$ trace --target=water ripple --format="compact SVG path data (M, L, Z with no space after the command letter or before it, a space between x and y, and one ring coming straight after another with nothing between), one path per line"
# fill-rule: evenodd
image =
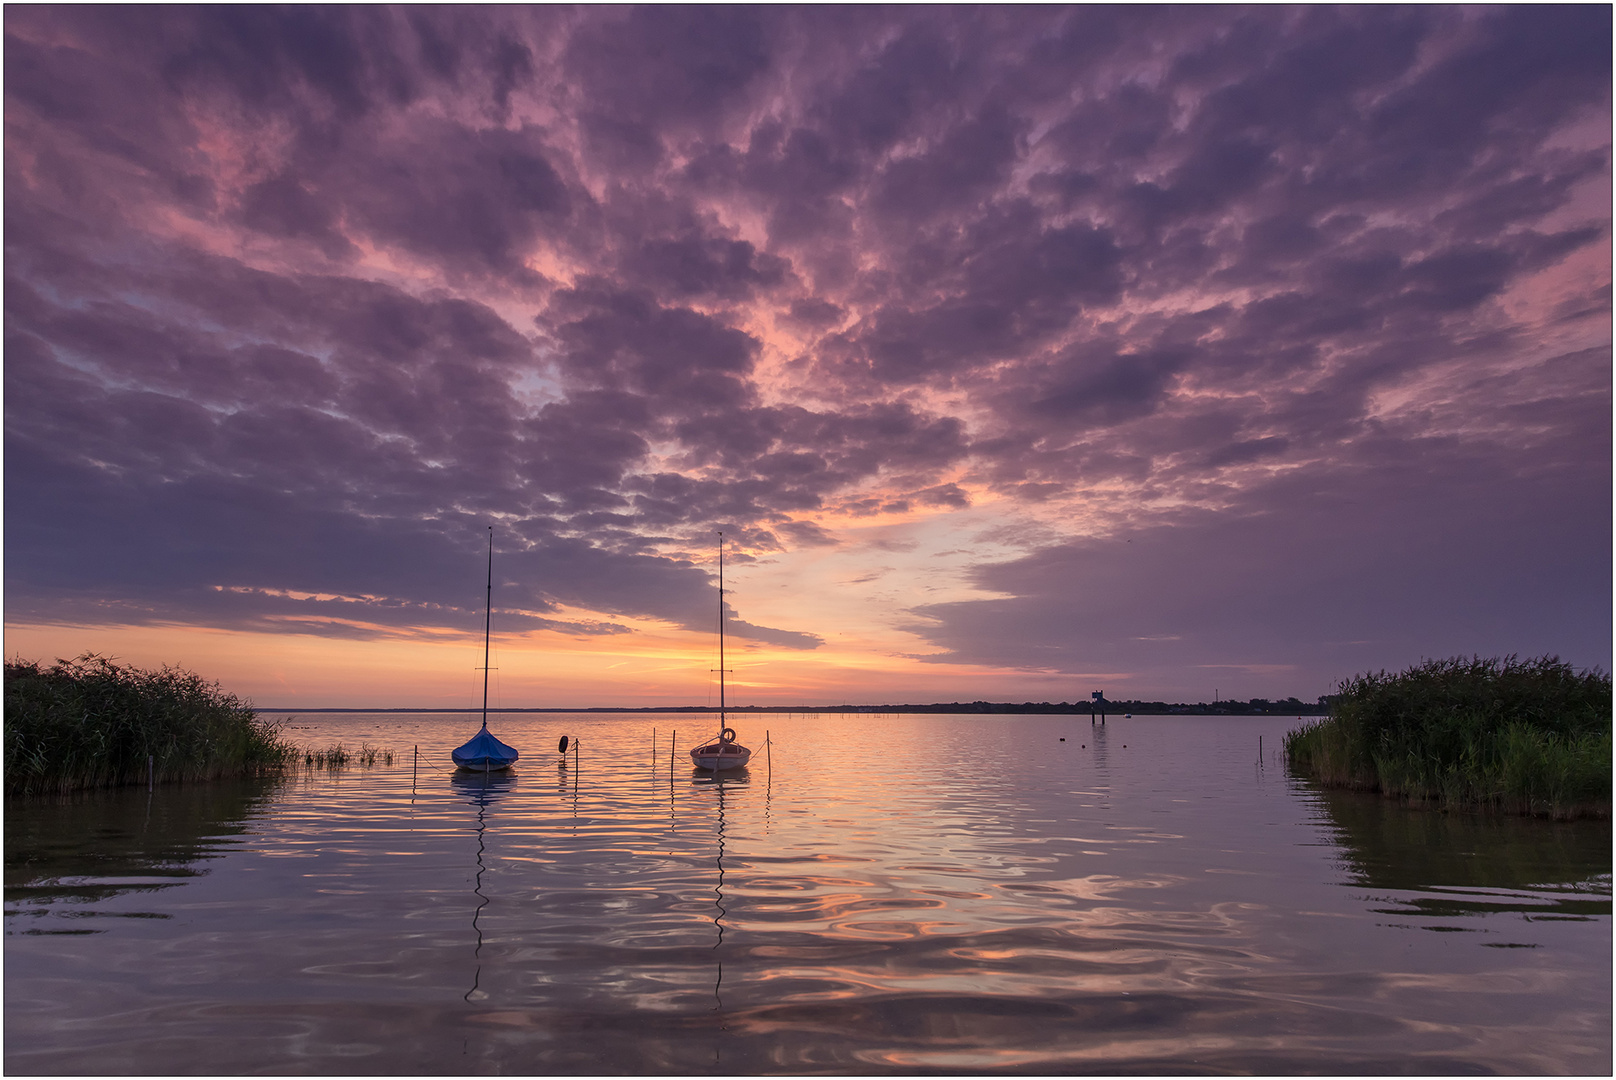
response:
M413 783L409 747L436 761L463 736L461 716L300 717L309 743L366 741L405 750L398 765L273 783L117 793L9 808L6 820L6 1063L9 1072L633 1073L832 1072L1351 1072L1605 1072L1610 1064L1610 824L1471 820L1314 790L1255 758L1257 735L1277 746L1279 721L1143 718L1097 728L1062 717L803 718L772 730L774 764L717 782L649 754L652 723L665 749L670 717L509 716L499 731L513 746L553 746L558 729L583 737L583 752L564 767L538 751L508 778L461 778L424 768ZM872 740L889 750L879 770L844 748ZM682 746L697 726L680 716Z

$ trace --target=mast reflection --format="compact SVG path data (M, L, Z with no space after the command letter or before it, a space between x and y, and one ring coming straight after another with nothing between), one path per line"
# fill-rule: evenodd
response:
M716 913L713 918L717 934L713 949L716 955L723 942L727 910L724 905L723 887L725 874L724 861L726 837L727 789L731 787L743 787L750 783L750 776L746 767L718 773L696 770L692 776L692 785L715 787L717 808L716 823L717 849L715 859L717 877L714 888ZM718 970L714 989L715 1011L721 1010L722 958L716 957Z
M721 993L723 977L723 962L720 950L724 940L726 910L723 891L725 870L724 865L726 834L727 786L743 786L749 782L746 768L725 772L693 775L693 783L716 786L716 831L717 845L715 860L717 875L714 887L714 905L716 909L713 919L717 933L713 948L716 970L714 988L714 1013L722 1014L723 1004ZM721 1061L721 1045L714 1044L714 1063ZM720 1015L718 1031L727 1031L727 1026Z
M714 989L716 1011L722 1010L722 1000L720 994L722 979L722 959L718 952L723 942L724 929L723 918L727 913L723 903L723 892L724 872L723 859L725 848L725 778L719 776L716 780L717 788L717 849L716 856L717 878L714 888L715 897L714 904L717 909L714 920L718 935L713 948L717 962L717 975Z
M508 771L500 773L456 773L450 777L451 788L478 808L477 819L477 867L473 890L479 901L474 909L472 927L476 937L474 956L476 964L472 986L462 998L469 1002L478 989L481 969L480 954L484 940L480 925L480 914L490 901L482 889L482 880L486 867L486 816L488 807L513 788L517 779L516 774Z

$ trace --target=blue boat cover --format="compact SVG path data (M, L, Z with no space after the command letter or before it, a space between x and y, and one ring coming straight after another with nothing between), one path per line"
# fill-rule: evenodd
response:
M502 742L488 731L485 723L480 732L450 754L457 766L472 769L500 769L508 767L518 759L518 751Z

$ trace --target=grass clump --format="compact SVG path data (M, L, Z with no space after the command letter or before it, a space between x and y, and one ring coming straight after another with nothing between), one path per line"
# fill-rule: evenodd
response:
M1398 674L1362 674L1342 683L1327 718L1286 736L1286 754L1293 768L1326 784L1432 801L1448 808L1487 808L1565 818L1611 814L1612 677L1597 670L1578 672L1555 656L1521 660L1513 655L1502 659L1458 658L1425 661Z
M322 749L313 748L302 750L292 763L296 767L311 770L337 771L351 765L372 766L377 764L392 765L396 757L393 751L363 743L358 750L350 750L344 743L338 742Z
M155 672L125 667L92 653L70 661L60 660L46 669L38 661L8 660L4 676L4 784L6 794L53 793L144 782L150 777L157 782L192 781L249 775L290 765L298 751L280 737L277 725L256 715L254 708L190 671L167 666Z

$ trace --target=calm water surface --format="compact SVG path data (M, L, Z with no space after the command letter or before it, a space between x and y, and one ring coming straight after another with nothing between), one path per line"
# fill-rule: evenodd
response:
M463 715L298 714L288 733L307 746L368 741L399 753L394 764L271 782L115 792L69 801L10 801L6 815L5 1068L8 1073L923 1073L1043 1072L1610 1073L1613 1059L1610 823L1500 820L1406 809L1371 797L1319 792L1285 774L1276 751L1294 719L1147 717L1092 727L1086 717L740 717L741 740L757 751L744 774L716 783L667 755L673 727L681 754L714 725L692 716L508 714L490 726L524 755L511 778L456 777L442 766L477 723ZM581 754L562 765L553 749L561 733L581 738Z

